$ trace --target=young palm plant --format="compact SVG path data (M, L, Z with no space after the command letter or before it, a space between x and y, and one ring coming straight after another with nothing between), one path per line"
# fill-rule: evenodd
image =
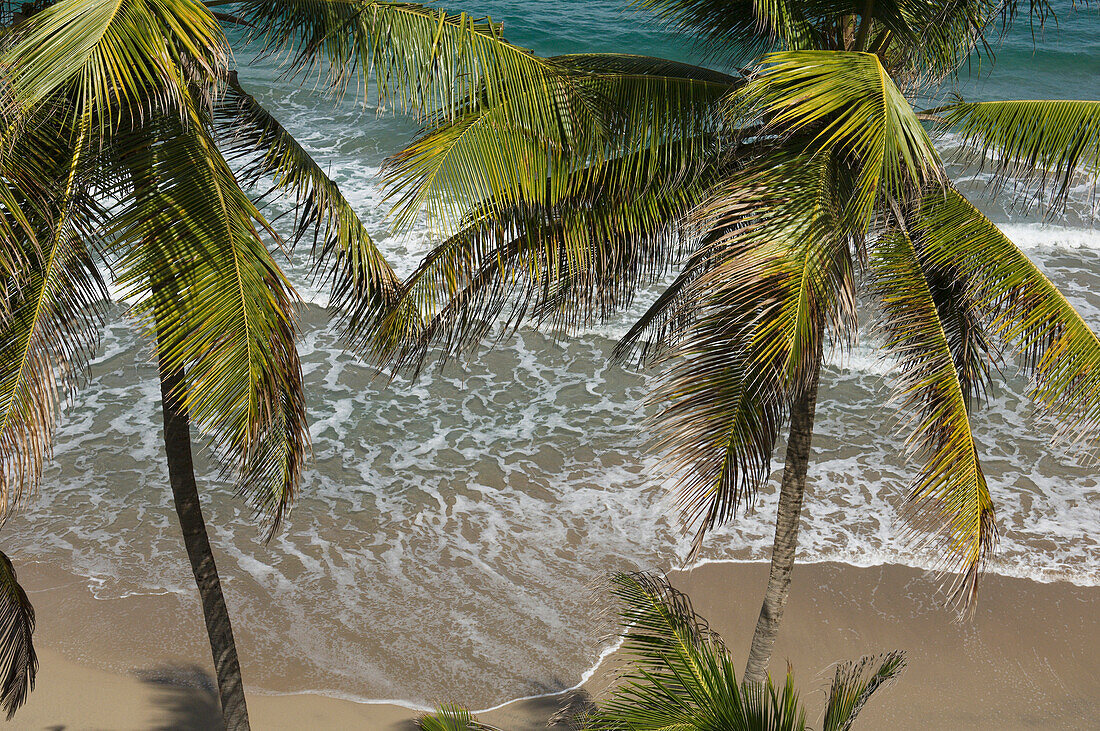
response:
M249 27L248 41L262 52L281 55L292 75L318 68L337 93L359 69L371 69L380 105L443 114L476 86L502 99L509 94L542 93L546 120L566 109L544 83L556 83L538 61L503 42L496 26L411 3L327 2L235 2L229 14L211 8L230 3L192 0L60 0L0 35L0 274L0 517L7 516L37 489L61 402L78 386L96 347L112 281L154 349L160 377L166 457L174 502L202 602L225 724L230 730L249 727L244 691L229 615L203 518L192 458L192 429L198 430L243 495L250 497L270 536L278 529L295 497L308 447L301 369L295 344L297 295L272 252L310 236L317 273L331 285L330 307L347 325L353 343L393 303L399 284L349 203L302 146L243 88L233 67L230 44L218 21ZM32 685L36 663L29 642L33 615L11 572L3 591L19 599L3 610L4 707L13 712ZM282 194L297 213L292 231L283 237L256 202L270 199Z
M665 728L683 731L803 731L806 727L806 713L789 670L782 688L774 686L770 677L760 684L739 684L734 660L721 639L694 610L688 597L671 586L663 577L647 574L617 574L612 581L612 593L620 602L623 662L607 697L598 701L595 707L571 721L581 731L658 731ZM824 711L823 731L847 731L875 690L898 676L905 666L904 653L894 652L837 665ZM454 706L445 706L434 715L420 719L420 728L426 731L493 731L493 727L479 723L467 710Z
M629 54L579 54L541 60L570 79L557 97L565 110L589 109L590 125L561 113L549 126L533 92L499 98L479 90L431 120L421 137L390 160L386 170L398 225L424 212L444 236L408 279L374 346L386 358L415 372L436 352L440 361L465 354L488 335L505 336L523 321L569 329L622 310L642 287L676 275L613 351L615 358L663 365L654 397L656 443L680 477L679 506L696 533L695 551L709 530L730 520L769 478L773 451L785 423L788 429L769 579L744 678L762 684L791 584L824 353L853 346L860 319L876 323L885 352L899 363L892 375L913 451L922 464L907 495L912 539L956 577L949 594L962 607L971 607L997 532L992 492L984 476L970 422L1005 351L1032 380L1031 397L1072 438L1091 441L1100 425L1100 340L1038 268L953 185L936 143L945 130L960 130L963 149L996 167L992 192L1012 196L1029 187L1048 193L1043 204L1056 212L1073 181L1100 175L1100 101L954 102L919 114L913 100L939 91L1018 18L1015 1L756 0L640 0L635 4L695 39L724 71ZM1044 22L1051 9L1041 0L1027 6L1032 22Z

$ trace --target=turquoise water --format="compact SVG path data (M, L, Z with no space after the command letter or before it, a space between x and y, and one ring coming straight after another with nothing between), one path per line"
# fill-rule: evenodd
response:
M308 391L314 453L299 503L280 536L264 546L245 506L207 470L209 523L244 653L247 681L256 688L280 691L315 690L356 698L397 698L418 704L456 698L480 706L572 685L599 655L606 627L595 618L592 585L611 570L682 567L688 549L667 496L668 474L644 451L643 406L649 374L609 365L606 356L629 322L628 315L568 339L527 328L495 350L484 350L467 363L392 384L343 350L320 316L325 295L311 289L304 260L287 263L306 300L301 349ZM58 588L118 601L171 593L198 612L163 473L157 389L149 352L121 310L110 323L88 384L66 412L39 499L27 513L9 522L3 544L17 562L39 561L68 570L78 579ZM913 470L891 429L890 364L880 360L870 334L852 354L832 358L825 376L800 559L867 565L890 562L927 567L933 562L903 544L897 508ZM1027 384L1010 373L1009 381L975 421L1002 534L991 572L1090 585L1100 584L1100 490L1095 469L1064 449L1050 447L1050 433L1020 395ZM416 126L349 99L338 103L281 77L276 67L240 54L241 79L307 146L341 186L398 270L408 273L422 257L431 239L425 228L389 235L377 175L380 163L408 140ZM645 15L611 2L560 0L553 2L447 4L503 21L509 39L543 54L614 50L700 61L690 42L644 23ZM1024 24L999 46L996 66L959 86L966 97L1100 98L1100 18L1095 9L1049 27L1037 48ZM1100 330L1100 236L1086 221L1093 213L1090 190L1074 190L1070 215L1046 227L997 207L992 213ZM707 541L707 560L759 561L768 557L774 492L762 492L755 510ZM133 647L134 655L158 657L163 647Z

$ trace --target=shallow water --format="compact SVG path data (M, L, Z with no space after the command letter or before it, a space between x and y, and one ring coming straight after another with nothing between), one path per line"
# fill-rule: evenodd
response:
M247 507L204 466L209 522L239 634L256 650L245 664L259 668L257 685L275 690L319 689L359 698L402 698L418 704L456 697L479 707L575 682L600 653L604 626L593 610L592 591L610 570L682 566L688 548L668 499L668 476L645 450L647 374L607 364L607 356L628 318L567 338L529 329L464 364L393 383L342 350L315 303L303 311L301 351L309 396L314 456L297 506L279 537L264 546ZM86 579L86 589L102 599L170 592L192 599L193 585L178 535L162 462L157 384L148 349L120 309L110 320L87 386L66 411L38 500L8 524L2 543L15 560L53 563ZM911 475L888 403L890 370L867 336L853 354L833 357L823 380L812 484L800 549L801 560L932 565L902 542L897 506ZM1020 396L1027 384L1012 374L975 422L1002 535L991 572L1088 585L1100 584L1100 495L1095 468L1050 442L1051 434ZM318 156L375 232L384 230L385 207L377 187L377 167L415 128L350 101L337 104L280 78L268 63L242 68L241 79ZM613 3L562 0L552 3L483 3L465 7L504 19L509 37L542 53L618 49L691 58L691 51L662 32L646 31ZM981 96L1100 97L1100 81L1086 70L1100 66L1099 15L1065 17L1062 33L1047 32L1055 50L1032 53L1026 28L1005 42L994 77L966 88ZM1100 233L1086 226L1095 209L1091 190L1077 189L1068 216L1047 227L1000 208L990 211L1080 308L1089 322L1100 329ZM705 559L760 560L767 557L775 488L767 488L751 512L709 538ZM427 231L378 238L399 271L408 273L427 247ZM323 305L324 296L308 287L306 263L290 264L306 298ZM280 676L284 663L299 669Z

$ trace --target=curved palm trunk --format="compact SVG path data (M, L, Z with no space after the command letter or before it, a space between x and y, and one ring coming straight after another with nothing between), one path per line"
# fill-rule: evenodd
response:
M222 591L200 505L193 465L188 412L179 399L184 375L182 369L167 369L162 358L158 357L164 426L164 440L170 479L175 505L185 544L199 591L214 663L224 723L227 731L249 730L249 725L242 678L229 615Z
M769 580L752 642L743 682L751 684L765 683L767 669L789 594L810 453L820 371L820 354L810 381L802 394L791 404L791 423L778 506Z

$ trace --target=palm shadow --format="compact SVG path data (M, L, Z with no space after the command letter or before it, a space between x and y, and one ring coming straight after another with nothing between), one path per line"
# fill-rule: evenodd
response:
M152 669L139 671L135 673L140 680L154 688L154 702L164 713L164 720L153 727L154 731L217 731L223 729L219 700L214 679L198 665L163 665Z

